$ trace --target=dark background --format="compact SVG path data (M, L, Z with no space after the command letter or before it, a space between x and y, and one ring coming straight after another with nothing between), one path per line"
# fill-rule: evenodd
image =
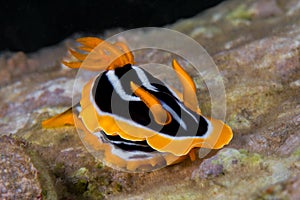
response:
M182 18L189 18L208 8L220 3L223 0L150 0L146 1L140 0L89 0L57 1L10 0L6 1L0 0L0 51L5 50L30 52L38 50L39 48L57 43L76 32L95 34L107 29L120 27L126 29L150 26L161 26L172 23Z

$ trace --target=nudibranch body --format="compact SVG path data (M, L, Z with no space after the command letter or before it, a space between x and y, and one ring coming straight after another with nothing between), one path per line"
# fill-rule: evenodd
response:
M88 70L105 70L85 84L80 102L63 113L42 122L44 128L57 127L67 125L74 125L84 133L82 139L95 156L99 153L106 164L111 167L133 172L142 171L147 171L176 163L188 157L195 159L195 149L200 148L218 149L229 143L233 135L230 127L218 120L203 116L198 105L195 85L192 79L184 70L177 61L173 59L172 66L183 87L183 94L170 87L143 69L135 65L132 53L124 43L118 42L112 44L94 37L87 37L76 40L82 45L78 49L90 53L86 55L73 50L69 51L78 61L62 63L71 68L82 68Z

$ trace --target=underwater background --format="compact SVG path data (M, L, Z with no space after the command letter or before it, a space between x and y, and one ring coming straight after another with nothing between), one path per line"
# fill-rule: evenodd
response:
M177 21L178 19L191 17L204 10L221 2L223 0L202 0L198 1L190 0L183 1L179 0L169 1L164 0L162 1L157 0L151 1L127 0L113 0L107 1L91 0L87 2L83 1L49 1L37 2L29 0L21 1L12 0L4 3L0 9L0 22L1 30L0 35L1 41L0 46L0 50L6 50L30 52L35 51L42 47L52 45L61 41L74 33L83 32L91 34L99 34L108 29L117 28L130 29L139 27L158 26L162 26Z
M190 199L194 200L203 199L300 199L300 0L273 0L179 1L141 1L135 0L115 1L43 1L38 2L28 1L8 1L2 4L0 10L0 151L0 199L135 199ZM68 127L57 129L43 129L40 124L43 120L62 112L72 104L73 86L77 71L68 69L61 64L61 60L67 56L68 48L74 47L75 39L84 36L100 36L106 38L125 30L145 26L153 26L164 27L184 33L198 42L204 47L218 67L226 90L226 116L225 121L233 130L233 139L225 148L211 152L203 158L200 153L194 162L189 160L148 173L128 173L115 170L104 165L87 151L74 128ZM210 114L209 92L201 79L192 69L186 67L196 84L199 103L203 113ZM161 63L170 61L169 55L154 51L144 51L136 54L137 61L141 63ZM133 39L140 39L138 35L132 35Z

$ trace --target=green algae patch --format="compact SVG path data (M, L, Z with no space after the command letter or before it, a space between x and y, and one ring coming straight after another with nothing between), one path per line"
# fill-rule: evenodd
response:
M69 191L76 194L82 194L87 191L89 182L89 172L87 168L83 167L81 167L73 173L74 174L69 177Z
M263 160L262 156L256 153L250 153L247 151L243 149L239 150L228 148L224 148L226 149L222 149L217 155L217 158L211 162L214 164L219 164L223 166L224 173L225 172L231 172L235 170L238 166L251 167L255 167L260 166L260 165L263 161Z
M249 153L249 152L245 155L248 155L242 159L242 163L248 164L254 166L259 166L263 161L263 159L261 155L257 153Z
M292 156L293 156L300 159L300 147L296 149L292 154Z
M100 200L104 199L104 194L100 191L99 190L97 184L95 184L92 182L91 181L88 185L87 190L88 191L84 192L83 197L86 199L96 200Z
M241 4L241 5L234 9L234 10L227 14L226 18L229 20L251 20L253 16L253 11L251 9L247 8L248 7L244 4Z
M87 168L83 167L74 172L73 177L88 177L89 172Z
M76 180L70 184L70 191L72 191L72 193L77 194L81 194L81 195L85 192L87 191L88 187L87 188L88 184L88 181L83 179L80 179Z

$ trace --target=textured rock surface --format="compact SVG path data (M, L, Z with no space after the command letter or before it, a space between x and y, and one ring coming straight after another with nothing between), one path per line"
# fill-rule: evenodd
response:
M41 199L42 189L39 182L38 177L38 172L31 161L30 157L24 153L24 149L22 147L24 143L15 140L11 138L3 135L0 139L1 158L0 161L1 170L0 168L0 195L1 199Z
M222 74L226 89L227 101L227 122L234 130L234 139L225 149L212 152L203 159L198 159L194 162L186 161L151 173L139 174L131 174L115 171L96 161L84 148L74 128L67 127L59 129L43 130L40 125L41 120L60 112L71 104L72 89L76 71L61 68L59 62L71 42L66 42L56 48L46 49L31 55L20 53L4 53L0 58L1 87L0 92L0 135L6 135L12 133L31 144L23 147L26 151L21 154L22 149L11 143L12 139L2 138L0 148L7 147L5 155L15 155L19 153L24 162L13 160L21 166L31 166L33 170L27 172L35 178L31 184L36 184L37 189L27 193L33 196L41 193L40 184L43 189L42 193L45 199L65 198L70 199L148 199L299 199L300 155L300 10L300 0L229 0L214 8L193 18L181 21L169 27L187 34L202 44L212 56ZM204 111L209 112L209 97L206 91L201 90L199 98ZM141 59L150 59L159 63L165 58L159 54L147 54ZM39 173L39 180L36 179L35 167ZM4 183L11 180L4 175ZM196 83L200 82L199 77L194 77ZM1 164L1 169L8 164L5 162Z

